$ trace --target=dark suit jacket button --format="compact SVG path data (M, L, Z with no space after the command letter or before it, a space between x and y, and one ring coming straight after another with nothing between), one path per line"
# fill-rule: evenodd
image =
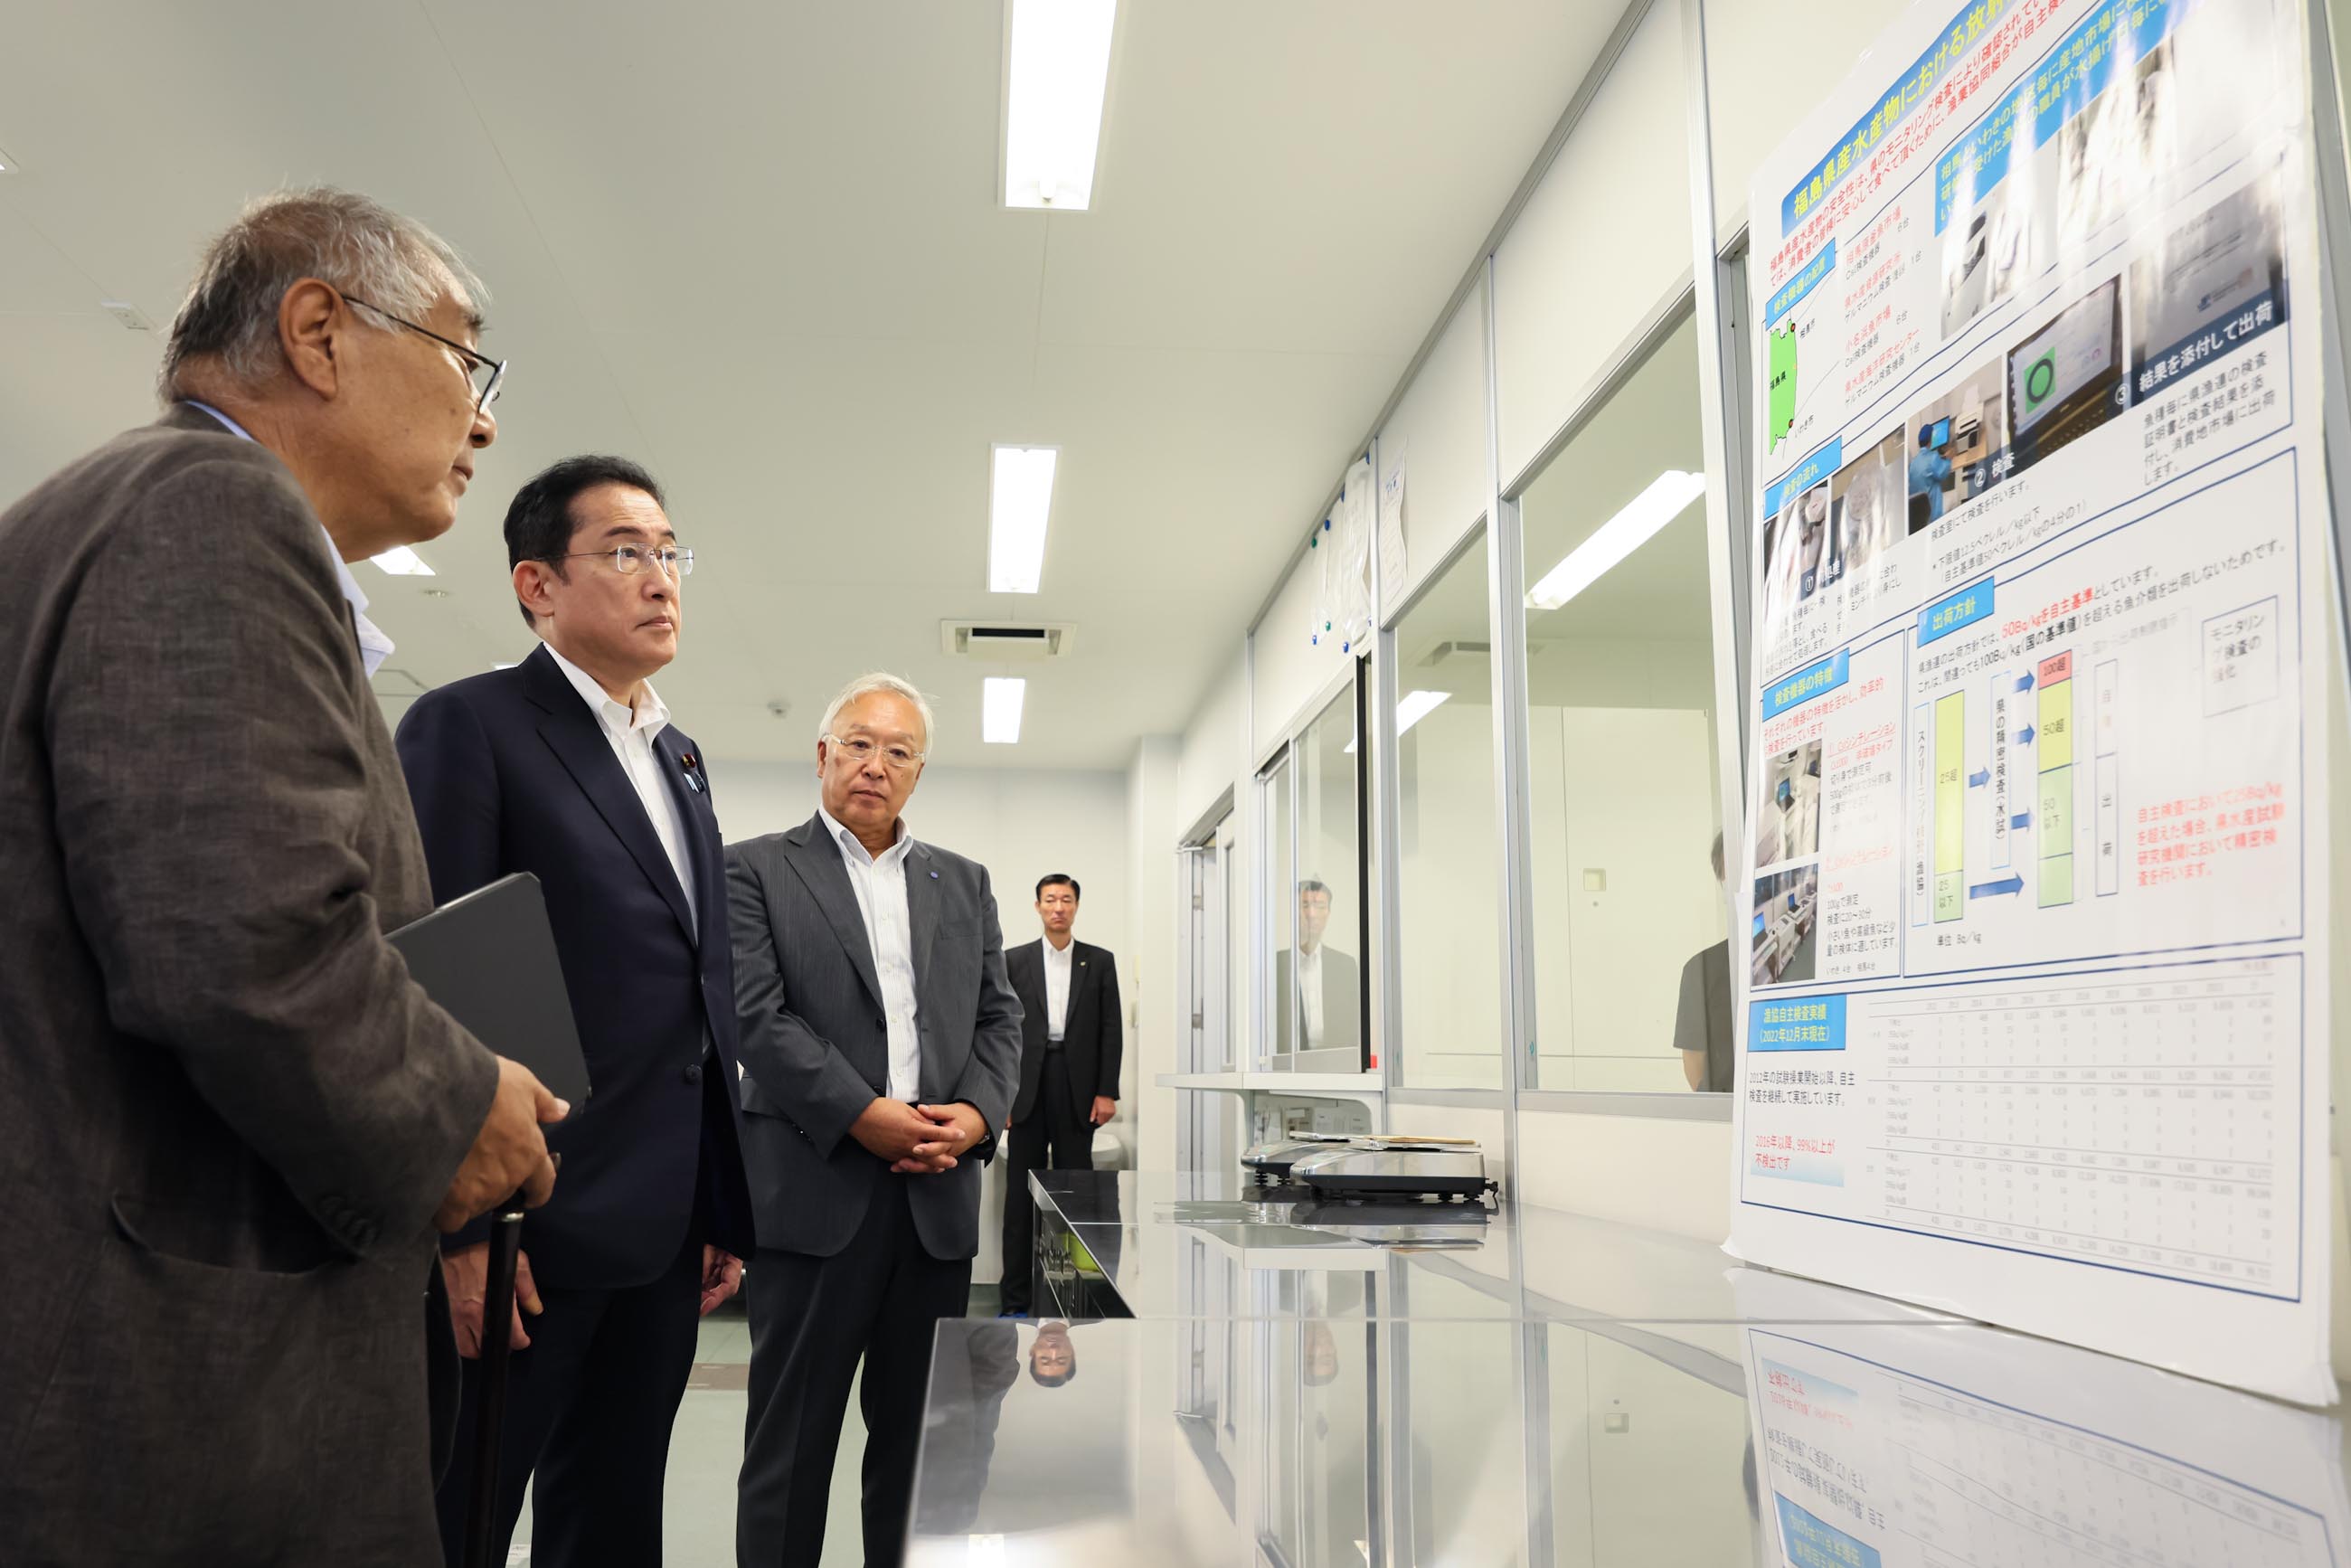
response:
M689 1084L697 1084L701 1079L701 1071L698 1064L686 1066L684 1071L684 1082Z

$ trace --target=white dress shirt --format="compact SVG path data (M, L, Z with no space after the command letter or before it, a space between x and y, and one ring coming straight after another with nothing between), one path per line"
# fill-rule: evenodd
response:
M364 615L370 601L323 523L321 528L342 594L351 609L365 672L371 679L394 649L394 643ZM250 442L255 438L235 421L211 404L187 399L189 404L211 415L238 438Z
M914 974L906 882L906 860L914 841L901 819L895 841L878 857L871 855L857 837L820 805L819 819L839 847L863 919L882 991L888 1050L887 1097L911 1103L919 1103L921 1064Z
M689 918L689 931L699 941L695 877L687 848L684 816L676 798L662 776L662 762L653 742L670 721L668 710L647 683L634 709L614 701L595 679L548 644L549 653L590 708L636 793L683 890Z
M1048 1039L1057 1042L1064 1039L1074 963L1074 939L1058 951L1049 938L1040 938L1047 998Z
M1305 1049L1315 1049L1321 1046L1325 1024L1321 982L1322 950L1319 945L1311 952L1302 951L1299 954L1296 980L1302 1017Z

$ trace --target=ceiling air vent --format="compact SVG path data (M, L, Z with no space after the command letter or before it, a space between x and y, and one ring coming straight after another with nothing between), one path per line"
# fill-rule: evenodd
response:
M1491 652L1491 643L1480 641L1453 640L1437 643L1420 662L1420 667L1436 667L1456 657L1489 657Z
M941 623L942 653L984 662L1040 661L1061 657L1071 650L1074 627L1063 624L961 622L948 621Z

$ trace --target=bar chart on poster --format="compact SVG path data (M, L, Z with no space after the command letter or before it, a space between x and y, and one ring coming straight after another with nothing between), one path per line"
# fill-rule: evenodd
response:
M2325 1202L2325 524L2304 18L2281 0L1921 0L1760 172L1750 196L1752 308L1772 347L1757 366L1759 493L1747 873L1752 880L1731 1248L1741 1256L2300 1399L2327 1401Z

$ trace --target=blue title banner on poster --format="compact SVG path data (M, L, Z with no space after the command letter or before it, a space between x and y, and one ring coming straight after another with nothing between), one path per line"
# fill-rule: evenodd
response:
M1767 305L1764 319L1767 323L1777 323L1834 269L1836 248L1833 238L1826 247L1811 260L1792 280L1774 294Z
M1841 439L1833 439L1801 462L1778 481L1766 487L1764 497L1764 512L1767 517L1777 517L1781 511L1783 497L1790 494L1799 495L1824 480L1842 466Z
M1923 102L1931 100L1935 89L2021 0L1971 0L1877 101L1782 199L1782 232L1786 235L1847 175L1855 161L1865 164L1870 152Z
M1917 641L1921 647L1993 614L1995 601L1994 580L1989 577L1919 612Z
M1845 1049L1847 997L1841 994L1781 1000L1751 1001L1748 1049L1751 1051L1841 1051Z
M1844 685L1849 677L1850 651L1841 650L1833 656L1772 685L1763 696L1761 716L1767 721L1790 708L1794 707Z

